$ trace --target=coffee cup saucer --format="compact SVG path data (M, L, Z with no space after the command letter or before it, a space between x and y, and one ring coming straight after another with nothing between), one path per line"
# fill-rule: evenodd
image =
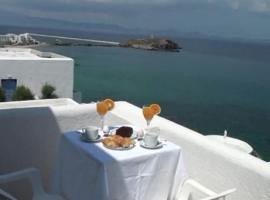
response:
M87 137L86 134L82 133L80 137L80 139L84 142L91 143L100 142L102 139L101 135L98 135L98 137L96 139L92 140Z
M163 147L163 143L160 141L159 140L156 146L150 146L146 145L144 141L142 139L140 142L140 146L147 149L159 149Z

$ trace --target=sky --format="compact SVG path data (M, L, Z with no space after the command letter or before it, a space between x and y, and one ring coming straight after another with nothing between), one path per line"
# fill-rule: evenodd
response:
M270 0L1 0L0 12L4 11L10 14L17 14L30 17L29 19L37 17L47 19L62 20L79 23L83 22L88 23L115 24L130 29L165 30L170 30L185 33L197 33L205 35L224 37L233 37L257 39L270 39ZM19 17L15 22L20 24Z

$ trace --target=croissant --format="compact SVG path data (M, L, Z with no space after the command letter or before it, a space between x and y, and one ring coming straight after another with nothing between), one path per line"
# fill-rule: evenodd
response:
M107 138L102 141L102 142L105 146L109 147L114 148L118 147L118 144L116 142L109 138Z
M127 148L132 144L134 144L134 141L132 139L124 137L122 137L118 135L115 135L111 136L102 140L102 142L105 146L109 147L114 148L120 147Z
M132 144L134 144L133 140L132 140L129 138L124 138L121 144L122 147L127 148Z

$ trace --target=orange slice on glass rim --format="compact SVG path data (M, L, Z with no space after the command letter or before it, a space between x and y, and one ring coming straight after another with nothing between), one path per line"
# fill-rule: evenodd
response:
M113 100L111 99L105 99L103 102L107 104L108 108L108 111L110 111L114 108L115 104Z
M155 115L156 113L156 115L160 114L161 110L161 109L160 105L156 104L151 104L150 107L153 111Z

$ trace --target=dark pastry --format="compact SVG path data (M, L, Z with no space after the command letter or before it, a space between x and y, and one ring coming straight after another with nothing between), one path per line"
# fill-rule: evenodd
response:
M131 137L132 133L133 133L133 129L130 127L123 126L123 127L118 128L116 131L116 135L118 135L124 137Z

